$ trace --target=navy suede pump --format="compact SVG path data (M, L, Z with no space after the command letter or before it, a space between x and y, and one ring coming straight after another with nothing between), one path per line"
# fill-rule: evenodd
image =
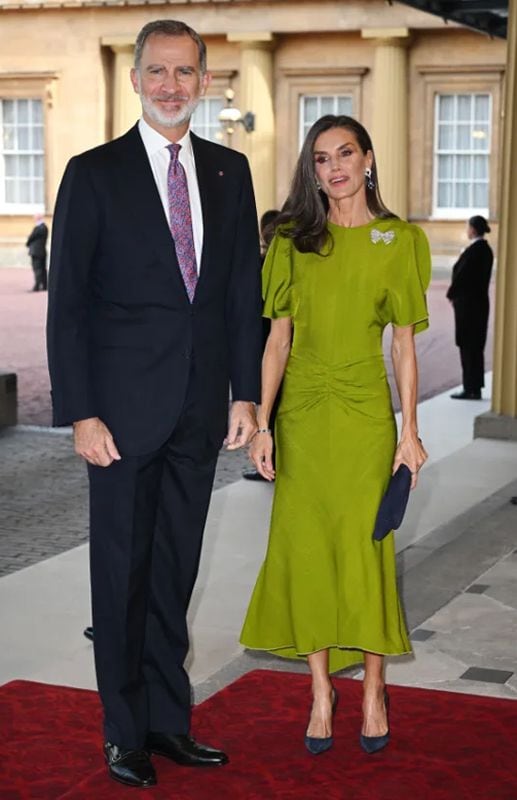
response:
M389 742L390 737L389 718L389 697L387 692L385 690L384 699L386 710L388 726L387 734L380 736L366 736L362 734L360 736L360 743L363 750L368 754L372 754L381 750L386 747Z
M330 749L333 744L333 736L327 737L310 737L305 734L305 747L311 754L316 755L320 754ZM338 701L338 691L333 687L332 713L334 716Z

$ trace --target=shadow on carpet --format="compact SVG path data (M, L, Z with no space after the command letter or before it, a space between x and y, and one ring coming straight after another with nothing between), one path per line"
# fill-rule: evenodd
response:
M102 759L101 712L96 692L16 680L0 688L0 720L2 729L0 796L4 800L114 800L143 797L164 800L345 800L516 800L515 735L517 728L517 701L394 686L390 688L392 741L386 750L369 757L359 747L361 683L347 679L335 680L341 695L334 726L334 749L316 758L305 751L302 739L308 716L310 684L308 676L259 669L244 676L194 709L192 728L198 740L226 749L232 762L226 767L202 770L182 768L162 758L154 757L159 783L154 789L138 790L122 786L109 779Z

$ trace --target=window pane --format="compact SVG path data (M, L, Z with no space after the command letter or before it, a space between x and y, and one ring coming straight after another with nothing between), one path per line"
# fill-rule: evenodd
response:
M438 185L438 190L437 203L438 207L443 208L447 208L452 206L451 184L447 183L439 182Z
M486 180L488 179L488 156L474 156L473 159L473 169L474 167L473 176L475 179Z
M18 176L25 178L32 176L31 163L31 156L26 155L22 155L18 157Z
M8 179L5 183L5 197L7 203L14 203L18 201L17 192L17 185L14 180Z
M475 97L474 104L475 108L474 117L475 120L481 122L483 121L488 122L489 120L489 95L476 95Z
M39 100L31 100L31 119L34 124L41 124L43 121L43 115L42 102Z
M488 152L489 148L489 129L488 125L484 124L477 124L472 132L472 148L475 150Z
M10 155L5 157L5 173L6 177L12 177L17 175L17 168L18 170L17 163L18 157Z
M25 123L29 123L29 100L17 100L17 120L18 124Z
M18 185L19 193L19 202L24 203L31 203L31 185L29 181L25 179L20 180Z
M438 159L438 175L439 179L449 179L453 177L453 162L454 156L449 156L441 155Z
M44 204L44 185L43 180L37 180L34 184L34 195L33 200L35 203Z
M454 127L451 125L439 125L438 144L438 150L452 150L454 143Z
M314 122L318 117L318 99L315 97L305 97L304 100L304 122Z
M29 144L29 128L25 126L20 126L17 130L17 149L24 151L30 149Z
M470 184L466 182L459 182L455 184L456 195L454 203L455 207L467 207L471 205L469 199L469 192Z
M473 186L473 206L476 208L488 208L488 183L475 183Z
M321 106L320 115L322 116L328 114L334 114L334 97L321 97Z
M472 116L472 95L458 95L457 102L457 116L458 120L463 121L470 121Z
M471 129L470 125L459 124L456 129L456 140L455 145L457 150L469 150L472 148L472 144Z
M456 164L455 177L458 179L469 179L471 176L471 156L456 156Z
M348 115L352 115L352 98L348 96L342 96L338 98L338 114Z
M3 147L4 151L12 151L16 149L16 130L14 127L5 125L3 132Z
M439 121L452 121L454 117L454 97L450 95L443 95L439 97L438 116Z
M31 143L31 147L33 150L42 151L43 149L43 128L40 126L36 126L31 129L32 134L31 139L32 139Z
M3 100L3 118L4 124L11 124L15 122L15 101L11 100Z

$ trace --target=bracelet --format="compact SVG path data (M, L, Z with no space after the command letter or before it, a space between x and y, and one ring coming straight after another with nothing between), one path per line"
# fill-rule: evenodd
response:
M271 433L272 433L270 428L259 428L256 432L256 434L261 434L263 433L271 435Z

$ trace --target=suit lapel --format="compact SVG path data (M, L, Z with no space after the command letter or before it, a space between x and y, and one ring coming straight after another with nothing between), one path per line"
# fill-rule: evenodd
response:
M218 209L221 203L220 188L217 183L217 167L210 158L210 153L204 140L191 133L191 138L200 194L203 220L203 244L199 278L195 298L205 291L207 285L213 276L212 272L214 263L209 254L216 252L218 225Z
M136 125L119 141L123 146L120 154L125 166L120 173L120 184L123 198L127 198L136 225L143 230L160 260L172 273L187 302L188 298L176 255L174 244L154 177L137 125Z

